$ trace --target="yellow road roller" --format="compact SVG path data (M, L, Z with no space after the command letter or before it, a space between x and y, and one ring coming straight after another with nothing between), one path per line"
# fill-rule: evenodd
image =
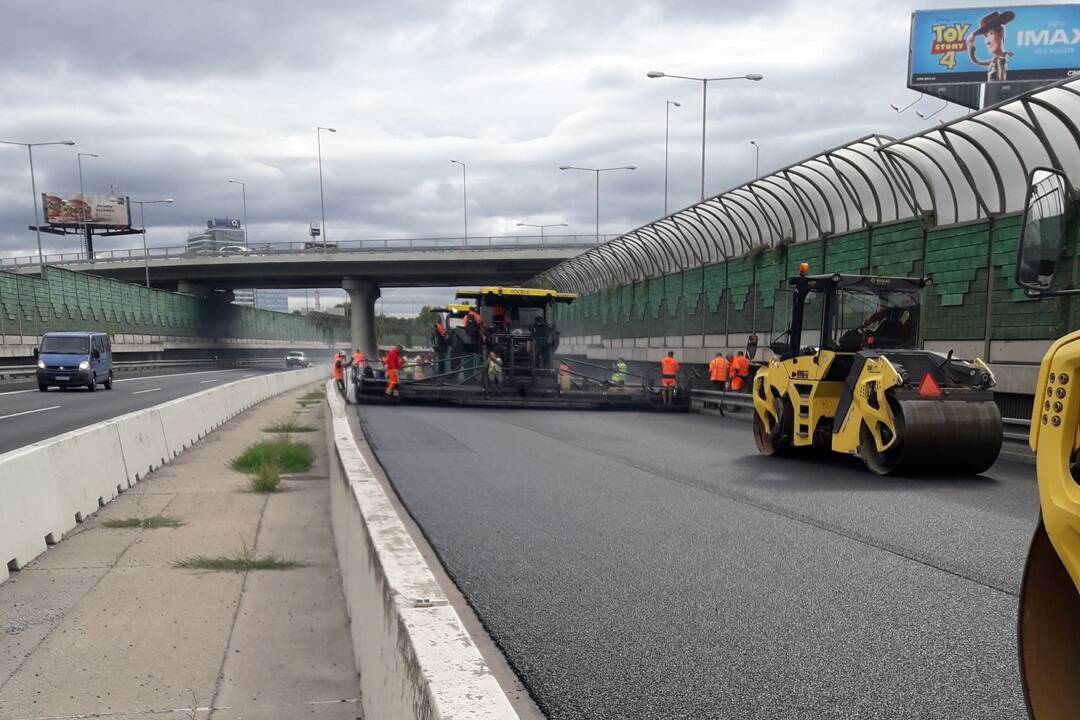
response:
M1034 720L1073 720L1080 716L1080 396L1077 391L1080 380L1080 332L1071 332L1054 343L1042 360L1034 398L1029 443L1036 456L1041 516L1031 544L1022 580L1018 619L1018 636L1020 675L1029 715ZM1038 168L1031 173L1016 267L1016 281L1032 297L1054 297L1080 294L1076 286L1080 273L1077 256L1076 193L1065 175L1056 169ZM1067 287L1055 287L1055 278L1064 276ZM1066 272L1056 273L1060 262L1066 262Z
M771 340L772 359L753 378L753 435L760 453L769 456L815 447L860 457L868 469L879 474L976 474L989 468L998 456L1004 436L1001 415L993 397L994 374L982 360L963 361L952 356L919 349L919 325L923 291L930 279L835 274L809 275L805 262L799 275L777 290L774 329L786 327Z

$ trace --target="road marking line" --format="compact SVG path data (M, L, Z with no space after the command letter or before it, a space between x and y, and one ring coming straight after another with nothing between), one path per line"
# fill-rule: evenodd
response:
M204 384L217 382L217 379L210 379L206 380L200 381L200 384Z
M60 408L62 406L52 406L48 407L25 411L2 416L0 416L0 420L37 413Z
M146 389L132 392L132 394L140 394L154 392L162 390L161 386L156 388Z
M227 372L231 369L218 369L220 370L202 371L183 373L167 374L163 375L136 377L116 379L114 382L125 382L166 378L189 376L213 373ZM18 391L22 393L27 391Z

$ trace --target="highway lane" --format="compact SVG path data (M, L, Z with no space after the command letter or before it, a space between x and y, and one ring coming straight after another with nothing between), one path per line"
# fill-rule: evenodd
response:
M359 413L375 450L397 491L479 616L550 720L596 718L1025 718L1016 667L1015 630L1017 595L1026 548L1037 516L1037 494L1031 466L1000 462L984 476L972 478L879 479L848 458L770 459L757 456L746 421L690 415L465 410L448 408L366 407Z
M36 389L0 390L0 453L54 437L59 434L204 390L213 386L260 374L284 371L280 368L249 367L212 370L174 370L117 378L111 391L99 386L94 394L80 388L63 391L53 388L43 393Z

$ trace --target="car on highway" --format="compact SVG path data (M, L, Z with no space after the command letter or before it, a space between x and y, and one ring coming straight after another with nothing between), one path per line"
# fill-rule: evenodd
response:
M253 251L247 247L239 245L230 245L219 248L219 254L223 256L234 256L251 254Z
M96 390L99 382L107 389L112 389L113 375L111 345L107 334L99 332L75 331L48 332L43 335L40 348L35 348L34 353L37 365L36 374L38 389L44 393L51 386L58 386L62 391L72 387L85 387L91 392Z
M305 353L301 351L290 351L285 357L286 368L290 368L294 367L305 368L309 367L309 361L306 357Z

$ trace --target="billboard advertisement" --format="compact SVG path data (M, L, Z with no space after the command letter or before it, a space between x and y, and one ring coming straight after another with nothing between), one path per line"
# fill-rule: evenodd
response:
M948 84L1020 81L1052 81L1080 74L1080 4L1061 5L1023 5L924 11L917 11L912 14L909 68L909 87L917 88Z
M43 193L44 220L48 224L55 225L102 226L115 228L120 227L131 227L129 198L100 195L84 195L76 194L69 196Z
M239 220L228 218L216 218L207 220L207 229L214 229L219 228L228 229L240 229L241 225Z

